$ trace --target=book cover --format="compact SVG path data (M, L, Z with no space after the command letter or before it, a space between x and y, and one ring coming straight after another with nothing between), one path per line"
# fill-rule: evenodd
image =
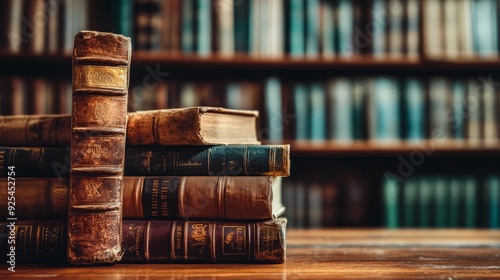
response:
M421 80L414 78L409 78L404 81L404 103L406 114L405 119L407 123L404 127L406 128L406 139L410 141L420 141L425 139L425 117L426 113L425 106L425 97L423 85Z
M260 144L256 130L258 112L251 110L233 110L216 107L195 107L191 108L184 108L144 111L129 113L127 127L127 146L134 146L155 145L159 146L168 145L203 145L226 144ZM17 115L13 116L0 116L0 146L20 146L30 147L42 146L64 146L70 144L70 125L71 117L67 115Z
M384 216L384 224L386 228L390 228L392 229L400 227L399 206L400 187L398 183L395 179L390 178L386 178L383 182L383 194Z
M257 176L241 176L237 177L225 176L136 176L125 176L123 182L123 219L210 219L233 220L264 220L279 216L285 211L281 199L281 177ZM17 177L16 184L16 196L21 199L16 200L16 217L20 219L62 219L67 217L69 178L27 178ZM1 183L0 197L7 201L7 181ZM2 204L0 217L7 218L7 204Z
M430 117L430 136L432 140L441 141L450 139L450 126L448 118L448 115L451 110L450 101L450 93L448 80L445 78L431 78L429 81L429 91L430 107L429 111Z
M290 172L290 145L217 145L215 146L179 146L160 148L147 147L139 148L126 148L125 153L124 174L130 176L210 176L214 175L225 176L255 176L259 175L274 176L288 176ZM16 148L0 147L0 162L4 163L0 168L0 177L7 177L8 171L8 166L16 166L16 175L22 177L69 177L70 163L70 148Z
M205 221L180 221L124 220L121 229L123 233L123 243L121 244L124 254L121 263L213 263L284 263L286 259L286 219L280 218L266 221L251 222ZM19 262L54 262L63 260L66 251L67 227L63 221L45 221L29 220L16 223L15 231L17 252L24 252L16 256ZM8 228L6 223L0 223L0 230L3 236L7 237ZM7 241L2 238L2 243Z
M306 57L311 58L316 58L319 54L319 44L320 32L319 28L320 24L319 9L319 0L305 0L305 35L305 51Z
M353 100L353 86L349 78L341 77L343 78L337 78L331 81L328 86L330 120L329 139L346 142L354 140L353 131Z
M309 98L307 86L304 84L294 84L293 88L295 115L295 140L306 140L310 139L309 128Z
M326 110L326 93L325 86L317 82L313 82L310 87L309 100L310 107L309 109L310 117L309 121L310 133L310 139L315 141L319 141L326 140L327 137L326 124L327 115Z

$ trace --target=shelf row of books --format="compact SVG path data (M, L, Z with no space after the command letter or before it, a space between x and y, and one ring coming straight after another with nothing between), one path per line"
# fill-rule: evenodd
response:
M120 33L134 38L134 50L162 50L187 54L231 56L235 54L246 54L258 57L281 57L287 55L296 58L316 58L347 57L359 53L372 54L376 57L385 56L416 58L420 56L420 32L424 35L423 53L428 59L465 59L498 56L499 50L499 7L498 0L473 1L469 0L425 0L421 6L418 0L395 1L389 0L375 0L371 3L357 0L276 0L272 1L254 0L156 0L84 1L30 0L20 1L10 0L1 2L0 48L11 52L54 53L71 52L74 36L79 30L90 29ZM423 29L419 30L421 18Z
M71 82L66 80L51 80L39 77L31 78L25 78L18 76L11 76L7 77L0 77L0 115L38 114L71 114L72 89Z
M374 53L407 53L414 56L418 54L418 2L414 0L402 3L398 1L390 2L376 1L373 8L373 18L369 24L364 24L362 14L366 12L361 1L342 0L334 1L304 0L285 1L281 0L270 1L254 0L176 0L164 1L156 0L88 1L29 0L24 1L6 1L2 3L3 21L1 33L0 48L15 52L26 51L37 53L53 53L70 51L74 34L83 29L92 29L115 32L134 37L134 50L160 50L196 54L203 56L212 54L231 55L238 53L244 53L260 57L279 57L289 53L292 57L317 57L348 56L368 49L373 38ZM383 47L381 38L390 25L390 48Z
M456 228L460 227L471 228L479 227L500 228L500 177L496 174L479 177L471 175L456 175L452 176L434 175L412 176L401 182L392 178L385 178L382 191L383 195L384 221L387 228L416 227L426 228L430 227L445 228Z
M297 83L293 85L294 111L296 125L294 139L350 141L360 139L380 141L410 140L417 141L426 139L443 140L467 140L472 143L497 144L499 135L499 91L491 77L484 78L450 78L440 77L420 78L365 77L334 78L326 82L306 83Z
M88 14L94 10L89 3L97 1L83 1L69 0L65 1L53 0L8 0L0 2L0 50L16 53L22 52L39 54L46 53L56 54L59 53L67 53L72 52L74 36L81 30L89 29ZM109 6L107 10L113 10L114 6ZM103 5L96 10L105 9Z
M478 1L468 0L463 0L459 1L453 0L426 0L424 7L423 19L424 47L426 56L431 59L447 59L454 60L458 59L491 58L498 57L499 53L499 18L500 6L498 0L482 0Z
M287 55L296 58L331 58L337 56L345 57L358 53L368 53L373 44L373 54L390 54L418 56L419 38L419 6L416 0L402 1L375 1L373 12L368 15L368 9L373 8L362 1L350 0L296 0L290 1L276 0L272 1L256 0L226 0L146 1L137 0L134 5L134 33L136 49L161 50L204 56L216 54L226 56L237 54L246 54L257 57L275 58ZM390 30L389 47L377 45L386 34L386 29ZM364 18L370 18L369 23Z
M311 171L304 170L302 176L289 177L283 179L282 201L287 210L285 216L287 219L287 227L292 228L311 228L334 227L365 227L370 225L370 222L377 218L371 212L372 207L370 203L371 189L368 182L361 177L336 173L333 176L331 171L324 170L326 174L311 176Z
M72 114L52 114L0 116L0 198L0 216L5 222L0 223L0 245L7 246L8 236L16 242L8 248L16 253L16 261L48 261L65 259L72 265L111 264L119 261L134 262L253 262L284 263L286 258L286 219L280 218L285 209L281 202L281 176L288 176L290 171L290 150L288 145L262 145L257 136L256 125L259 113L251 110L233 110L216 107L196 107L127 113L127 104L131 50L130 38L115 34L90 31L83 31L76 34L74 48Z
M287 210L285 214L290 228L303 228L377 226L384 226L388 228L500 228L500 177L496 175L456 175L444 174L414 175L399 181L391 177L386 177L373 174L368 176L364 176L335 172L322 176L308 176L307 171L305 176L284 178L283 183L283 203ZM376 181L384 177L380 184L370 184L370 180Z
M449 140L466 141L471 144L497 144L499 138L500 92L493 76L477 77L431 77L421 78L365 77L350 77L334 77L321 81L290 82L273 77L258 80L212 81L167 81L150 88L132 84L129 96L129 111L135 111L198 106L216 106L247 110L261 110L263 116L259 123L263 139L276 140L288 139L301 140L330 140L344 142L359 140L372 140L386 142L401 140L417 141L426 140ZM71 111L71 87L68 82L14 77L0 79L0 115L18 114L67 113Z

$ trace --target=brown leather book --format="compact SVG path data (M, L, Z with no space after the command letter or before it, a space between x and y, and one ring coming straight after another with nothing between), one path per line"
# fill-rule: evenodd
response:
M271 220L255 222L201 221L165 221L143 220L124 220L122 225L123 237L122 248L124 255L121 262L142 263L146 262L155 263L184 262L207 263L221 263L236 262L251 263L255 262L266 263L284 263L286 259L286 219L281 218ZM62 260L66 252L66 224L62 221L44 221L29 220L17 221L14 225L8 222L0 222L0 246L7 246L7 237L12 231L16 238L15 251L17 262L54 262ZM5 261L10 252L10 248L1 251L8 253L1 255L0 260Z
M88 264L113 263L120 260L122 255L121 244L122 198L127 112L127 98L131 52L130 38L115 34L89 31L82 31L75 36L73 54L73 101L70 170L70 181L68 199L68 261L73 264Z
M281 177L251 176L229 177L208 176L166 177L125 177L123 191L123 219L203 219L248 220L266 220L282 214L284 210L281 198ZM16 218L21 219L62 219L68 216L67 201L68 178L24 178L16 177ZM7 201L8 180L0 180L0 200ZM8 218L7 203L0 203L0 218Z
M236 110L213 107L194 107L188 108L141 111L128 114L127 137L127 146L160 145L188 145L247 144L260 144L257 138L257 125L258 111L248 110ZM0 116L0 146L20 147L25 146L61 146L70 144L70 115L19 115L15 116Z

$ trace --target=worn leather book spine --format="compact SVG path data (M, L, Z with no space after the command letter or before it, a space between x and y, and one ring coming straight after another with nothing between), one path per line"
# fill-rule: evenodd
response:
M272 207L273 196L272 189L273 178L265 176L220 177L216 176L189 176L185 177L124 177L123 202L123 219L215 219L238 220L264 220L273 218ZM16 178L16 195L22 199L16 200L16 217L20 219L64 219L67 215L67 202L68 178ZM0 198L7 198L7 180L0 182ZM7 218L7 204L0 206L0 217Z
M251 263L257 262L264 263L284 263L286 259L286 219L280 218L258 222L200 221L186 221L124 220L122 225L123 237L123 248L124 256L120 261L134 263L163 263L180 262L203 263L226 263L230 262ZM16 242L16 261L23 262L51 262L63 259L66 245L66 224L62 221L45 221L27 220L17 222L14 227ZM0 231L6 239L10 233L9 222L2 222L0 226ZM7 240L2 240L1 244L7 244ZM0 258L6 258L5 254Z
M190 108L171 109L161 110L156 110L137 112L129 114L127 136L127 144L131 146L135 146L156 145L160 146L169 145L205 145L224 144L224 141L209 141L202 136L203 125L201 119L204 114L213 113L222 115L245 116L255 119L259 116L258 111L246 110L233 110L216 107L194 107ZM261 144L255 139L245 139L245 144ZM225 126L219 123L213 126ZM221 135L221 140L225 137Z
M131 52L130 38L109 33L82 31L75 36L73 54L73 102L70 170L70 184L68 198L68 261L73 264L88 264L113 263L120 260L122 255L121 241L122 200L127 111L127 98Z
M71 132L71 115L14 115L12 116L0 116L0 145L7 146L26 146L30 147L35 146L61 146L70 144Z
M289 176L290 168L290 150L289 145L266 145L230 146L219 145L221 146L199 146L166 148L126 148L125 163L125 175L130 176ZM3 169L0 164L0 177L7 177L7 166L12 165L16 166L16 173L18 177L69 177L70 148L44 148L32 147L26 148L0 147L0 163L5 162Z

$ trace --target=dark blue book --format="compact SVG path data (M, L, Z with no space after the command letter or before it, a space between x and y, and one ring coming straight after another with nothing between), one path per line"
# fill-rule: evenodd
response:
M234 45L236 53L248 53L250 49L250 44L249 46L250 38L250 0L233 0L234 10Z
M323 84L317 83L312 83L310 90L310 120L309 118L310 136L311 140L326 140L326 105L326 94L325 89Z
M381 56L387 54L388 50L387 43L387 37L386 26L388 23L385 16L387 15L386 4L386 0L373 0L373 12L371 13L372 17L373 26L372 47L372 53L376 56Z
M407 132L406 139L410 141L420 141L425 139L425 97L423 85L421 80L414 78L410 78L405 80L403 85L404 89L404 97L406 112L405 121L406 119L406 126Z
M303 57L305 52L305 35L304 12L304 0L290 0L289 17L289 35L290 39L289 42L289 50L291 57Z
M493 228L497 229L500 228L500 177L493 175L486 178L485 187L485 201L484 199L486 212L484 215L487 219L487 225L489 228Z
M266 118L265 122L266 126L260 133L265 139L273 141L282 141L283 139L284 120L283 119L282 110L281 85L280 80L274 77L269 77L265 82L264 88L265 114Z
M309 131L309 93L306 85L302 84L296 84L293 89L294 100L295 112L295 120L296 124L295 129L295 140L307 140L310 138Z
M187 53L191 53L195 51L195 30L194 21L195 17L194 12L195 4L194 0L183 0L182 3L182 17L181 15L182 20L181 24L182 28L181 37L181 42L182 52Z
M449 184L447 179L444 176L440 175L435 178L434 193L434 207L435 227L440 228L445 228L449 226L449 194L450 196L449 189Z
M349 0L339 0L338 5L337 19L338 25L338 42L339 46L338 48L338 52L340 56L349 56L353 54L355 50L355 46L353 46L354 14L353 16L354 11L353 6L353 1Z
M431 225L431 217L432 213L433 197L434 179L426 176L421 178L419 188L419 199L418 197L419 209L418 213L419 221L419 228L429 228Z
M417 226L417 208L419 184L418 178L414 177L410 177L405 181L402 189L403 195L403 226L409 228L413 228Z
M338 141L350 141L354 139L353 132L353 86L351 81L347 78L336 78L329 83L328 88L330 115L331 115L330 122L330 133L329 138Z
M399 100L399 94L397 85L397 81L393 78L381 77L374 78L372 90L370 97L370 137L371 139L382 142L400 140L400 133L399 129L400 125Z
M319 52L319 48L320 20L319 13L320 15L319 4L319 0L305 0L306 2L305 37L305 52L307 57L314 58L318 56Z
M471 176L466 176L464 183L464 206L465 212L463 221L464 227L469 228L473 228L477 226L477 198L478 184L477 179Z
M497 0L474 0L472 3L472 14L473 44L475 53L482 57L490 57L498 55L498 15Z
M399 183L394 179L386 178L383 183L383 195L384 203L383 201L384 209L384 223L385 227L393 229L400 227L399 218L399 194L400 190Z
M196 33L197 39L197 51L198 55L202 56L206 56L211 54L212 39L212 11L211 0L197 0L197 21L196 19L197 27Z
M465 132L467 125L466 120L467 110L466 87L465 83L460 80L454 80L452 86L452 104L453 116L451 124L451 133L454 140L463 140L467 137Z
M460 226L461 210L461 202L463 199L464 193L463 178L453 175L450 181L450 187L449 192L450 190L449 201L449 222L448 224L450 228L457 228Z
M321 1L321 32L322 52L322 56L328 58L335 56L336 52L336 42L335 38L336 22L336 9L333 0L327 1Z

